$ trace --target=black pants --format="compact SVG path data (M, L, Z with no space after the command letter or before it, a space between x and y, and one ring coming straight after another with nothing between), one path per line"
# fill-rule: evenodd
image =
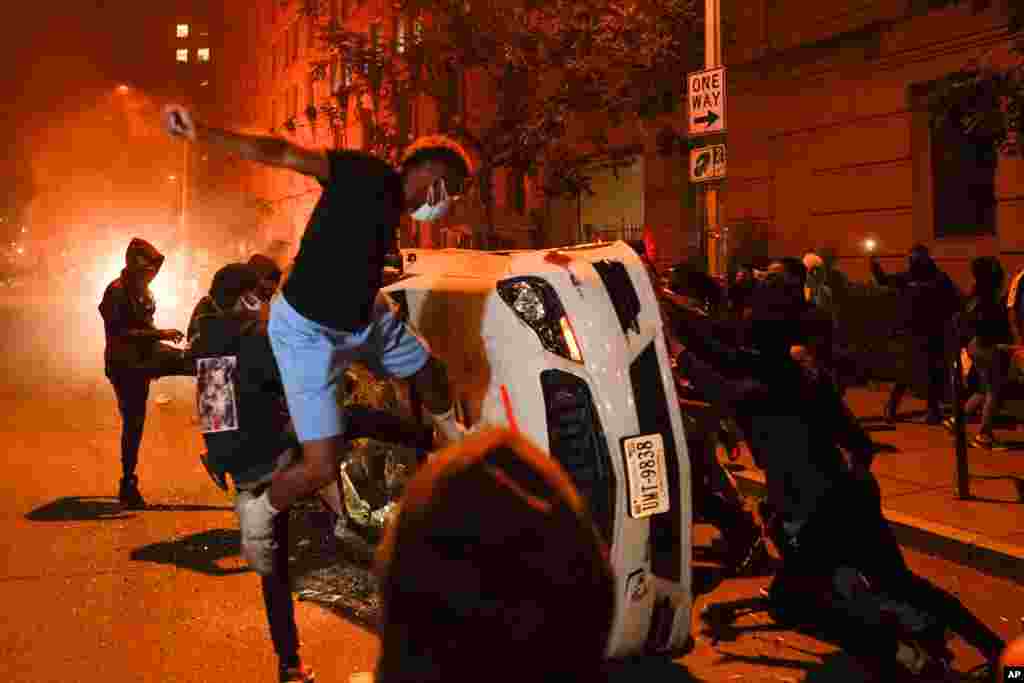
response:
M881 512L880 490L874 477L863 477L837 485L827 498L828 506L809 520L798 536L797 549L785 557L785 580L792 586L822 584L822 577L831 577L839 566L858 569L867 579L873 590L909 604L929 614L977 649L987 658L995 660L1005 645L1001 638L974 615L954 596L912 572L906 563L891 528ZM854 654L884 656L890 651L894 654L897 635L895 627L887 625L875 616L858 613L833 614L827 629L835 633L844 648Z
M714 441L709 435L708 440L697 438L687 440L691 466L691 495L694 512L718 529L731 549L742 549L760 534L760 530L751 513L740 504L716 492L711 484L713 475L711 467L720 465L709 461L714 458Z
M114 389L122 422L121 447L122 475L127 479L134 477L138 461L138 454L143 434L146 415L146 410L151 380L166 376L191 376L195 374L193 361L185 357L182 351L160 343L152 356L146 363L115 369L108 368L107 376Z
M121 453L122 475L126 480L134 477L138 461L138 454L143 435L150 384L150 377L139 373L121 373L108 376L114 389L122 422L121 443Z
M926 387L926 396L927 408L929 416L941 416L941 402L944 396L946 374L945 370L946 366L945 357L942 348L930 343L918 343L912 347L913 353L907 362L918 381L922 380ZM889 400L888 412L894 417L902 399L909 387L909 383L896 383L893 388Z
M288 556L289 555L288 534L289 510L284 510L273 519L273 531L277 546L273 560L273 569L270 575L261 577L261 587L273 646L282 666L294 666L298 664L299 642L290 582Z

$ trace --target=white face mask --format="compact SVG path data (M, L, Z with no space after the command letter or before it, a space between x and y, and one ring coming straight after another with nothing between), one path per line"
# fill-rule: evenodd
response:
M444 179L440 178L432 184L428 189L426 202L412 213L411 217L415 220L423 222L430 222L438 220L444 217L450 208L452 200L448 195Z
M255 292L247 292L238 299L237 306L240 310L252 312L259 312L264 304Z

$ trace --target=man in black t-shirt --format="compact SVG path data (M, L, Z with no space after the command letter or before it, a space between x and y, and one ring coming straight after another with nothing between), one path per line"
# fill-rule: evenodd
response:
M337 461L345 452L345 414L338 407L343 401L345 367L359 360L379 374L409 379L422 396L440 434L445 441L461 440L465 429L455 421L445 366L430 354L428 347L396 314L387 298L380 295L385 255L395 250L397 229L403 212L422 222L442 219L471 176L472 164L464 149L444 136L423 137L408 148L397 171L382 159L351 150L308 150L279 138L237 134L194 123L187 109L173 104L164 110L165 126L170 135L210 144L249 160L315 177L324 190L310 218L290 275L272 306L269 331L275 357L280 368L291 416L304 452L304 464L276 478L268 493L253 503L265 518L268 540L273 516L302 496L309 495L334 479Z

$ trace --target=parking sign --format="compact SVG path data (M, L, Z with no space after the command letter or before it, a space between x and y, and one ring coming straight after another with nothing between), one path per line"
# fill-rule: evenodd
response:
M690 181L696 183L724 179L726 175L727 156L725 144L701 147L690 151Z

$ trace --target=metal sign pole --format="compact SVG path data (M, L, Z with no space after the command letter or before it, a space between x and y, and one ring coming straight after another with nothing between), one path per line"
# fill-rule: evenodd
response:
M709 183L704 187L706 212L705 230L706 234L708 272L712 277L722 275L724 264L720 263L720 246L718 200L718 188L716 183ZM705 69L721 67L720 16L720 0L705 0Z
M952 327L953 333L952 342L949 346L953 349L953 358L951 375L952 385L951 389L953 409L954 431L954 439L956 470L957 498L964 500L970 499L968 453L963 406L963 368L959 346L960 334L960 319L959 314L954 320Z

